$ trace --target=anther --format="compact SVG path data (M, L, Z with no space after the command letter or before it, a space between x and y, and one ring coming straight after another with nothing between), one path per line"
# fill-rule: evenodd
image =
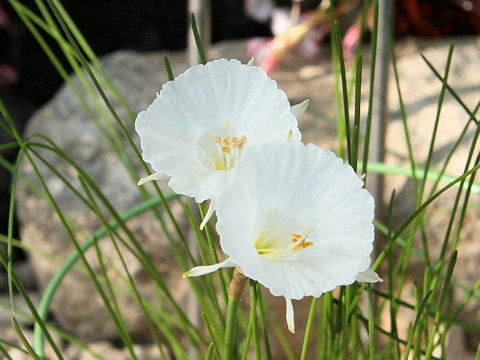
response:
M245 144L247 140L246 136L242 136L241 138L234 137L232 141L232 144L239 149L242 149Z
M217 143L220 144L222 140L220 137L212 134L211 134L209 135L208 135L210 139L211 139Z
M313 245L313 242L308 242L306 241L308 238L311 232L307 232L307 234L302 237L301 235L294 233L289 234L292 238L292 244L296 244L292 249L293 253L303 248L309 247L309 246Z
M225 146L230 146L230 137L228 134L225 138L221 139L221 144ZM236 139L235 137L232 139Z

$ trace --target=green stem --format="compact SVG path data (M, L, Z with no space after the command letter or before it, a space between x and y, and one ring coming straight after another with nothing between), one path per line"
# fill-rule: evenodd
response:
M230 285L229 292L229 299L227 309L227 314L225 336L225 345L223 355L224 360L232 359L233 357L235 346L235 334L237 319L237 313L241 296L247 280L246 276L242 272L238 267L234 269L233 277Z
M372 289L370 284L369 283L367 287L368 291L368 320L369 354L369 359L373 360L374 358L375 360L376 343L375 338L375 327L374 304L373 300Z
M260 322L262 330L264 346L265 347L266 357L267 360L272 360L273 358L271 351L270 343L269 338L269 333L267 329L264 306L263 305L263 300L260 288L259 287L258 282L256 287L257 289L258 301L258 307L260 318Z
M34 350L29 343L22 331L14 315L11 318L11 322L14 329L18 337L31 357L36 360L41 360L37 353Z
M236 325L236 316L239 304L239 300L234 300L230 299L227 310L227 318L225 336L225 343L224 354L223 359L227 360L228 359L232 359L234 353L235 341L234 337Z
M317 300L317 298L313 298L311 303L310 310L306 327L303 344L302 349L301 357L300 358L301 360L305 360L307 355L308 345L310 337L312 327L315 315L316 306Z
M250 302L251 306L250 313L250 324L251 326L256 357L257 359L261 359L260 343L259 336L257 321L257 291L256 285L254 280L250 280Z

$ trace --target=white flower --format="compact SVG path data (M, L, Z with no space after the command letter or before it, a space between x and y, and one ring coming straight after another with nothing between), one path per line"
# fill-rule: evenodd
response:
M185 276L198 276L226 266L239 266L245 275L267 287L273 295L285 297L287 305L287 322L289 330L294 332L292 299L300 299L306 296L318 297L340 285L348 285L356 281L379 282L379 276L369 268L374 234L373 220L374 212L374 199L363 187L363 181L356 175L351 167L345 164L331 152L326 152L312 144L297 143L278 143L253 147L237 163L231 185L216 200L217 226L222 249L229 257L223 263L195 268L187 272Z
M149 162L156 173L139 181L139 185L150 180L158 180L166 175L170 177L169 185L175 192L193 197L199 202L214 198L229 182L231 171L248 147L261 143L268 143L274 141L299 140L300 136L295 115L302 112L308 104L303 103L291 108L285 93L277 88L276 82L268 77L264 71L254 66L243 65L237 60L220 59L210 62L205 65L197 65L189 69L174 80L166 83L152 104L138 115L135 126L140 137L144 160Z

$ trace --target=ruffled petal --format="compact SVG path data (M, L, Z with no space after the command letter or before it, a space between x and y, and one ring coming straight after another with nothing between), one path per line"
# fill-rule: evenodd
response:
M294 314L294 310L292 302L292 300L288 298L285 298L286 304L286 318L287 326L289 331L294 334L295 333Z
M236 264L232 262L230 258L229 258L224 261L223 262L211 265L203 266L197 266L186 272L183 275L184 278L189 277L195 277L200 276L211 273L221 268L229 267L233 267L237 266Z
M139 113L135 125L136 130L140 136L143 159L151 164L152 168L171 177L169 184L175 192L194 197L199 202L209 199L228 185L228 176L210 176L222 172L235 165L217 169L219 155L226 156L214 142L216 138L218 142L228 136L241 142L237 156L232 160L242 156L240 150L257 144L278 141L286 141L288 131L292 130L296 138L299 138L296 118L290 111L290 105L286 94L277 87L277 83L258 67L241 64L238 60L219 59L203 65L197 65L189 69L172 81L165 84L156 98L147 110ZM216 180L211 184L210 179Z
M355 278L357 281L361 282L372 283L379 282L383 282L383 278L382 280L375 271L370 268L368 268L368 269L358 273Z

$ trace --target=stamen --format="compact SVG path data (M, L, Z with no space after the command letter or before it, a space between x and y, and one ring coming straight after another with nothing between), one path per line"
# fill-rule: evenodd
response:
M225 136L227 137L221 138L216 135L210 134L209 137L211 139L220 145L221 145L221 151L225 153L230 153L231 149L231 147L239 149L243 148L247 141L247 137L245 136L240 137L242 138L232 137L229 134Z
M242 149L245 144L247 140L246 136L242 136L241 138L233 137L232 140L232 145L235 147L239 149Z
M292 242L296 242L297 240L301 238L301 235L294 233L290 234L290 236L295 239L292 239Z
M311 241L307 241L310 235L313 231L313 229L307 226L305 234L290 233L290 237L291 243L289 244L284 242L286 239L279 234L272 234L267 231L262 233L255 240L254 244L259 255L273 261L294 261L297 257L296 253L300 250L315 244Z
M307 229L307 233L302 237L301 235L294 233L289 234L292 238L292 242L294 245L292 249L293 252L297 252L299 250L310 246L314 243L310 241L306 241L313 230L313 229L308 228L310 229Z
M209 135L208 135L210 139L211 139L217 143L220 144L222 139L219 136L211 134Z
M298 244L293 247L292 251L295 252L301 249L301 248L305 248L309 246L313 245L313 242L305 242L305 239L301 239L303 240Z
M230 135L227 135L225 138L221 139L221 144L225 146L229 147L231 142L230 139ZM232 139L236 139L235 137Z
M232 125L230 122L226 122L227 134L223 137L213 134L209 134L208 137L215 142L218 146L218 153L212 153L209 157L212 168L216 170L227 170L232 168L240 156L241 152L247 141L247 136L236 137L231 135L231 129Z

